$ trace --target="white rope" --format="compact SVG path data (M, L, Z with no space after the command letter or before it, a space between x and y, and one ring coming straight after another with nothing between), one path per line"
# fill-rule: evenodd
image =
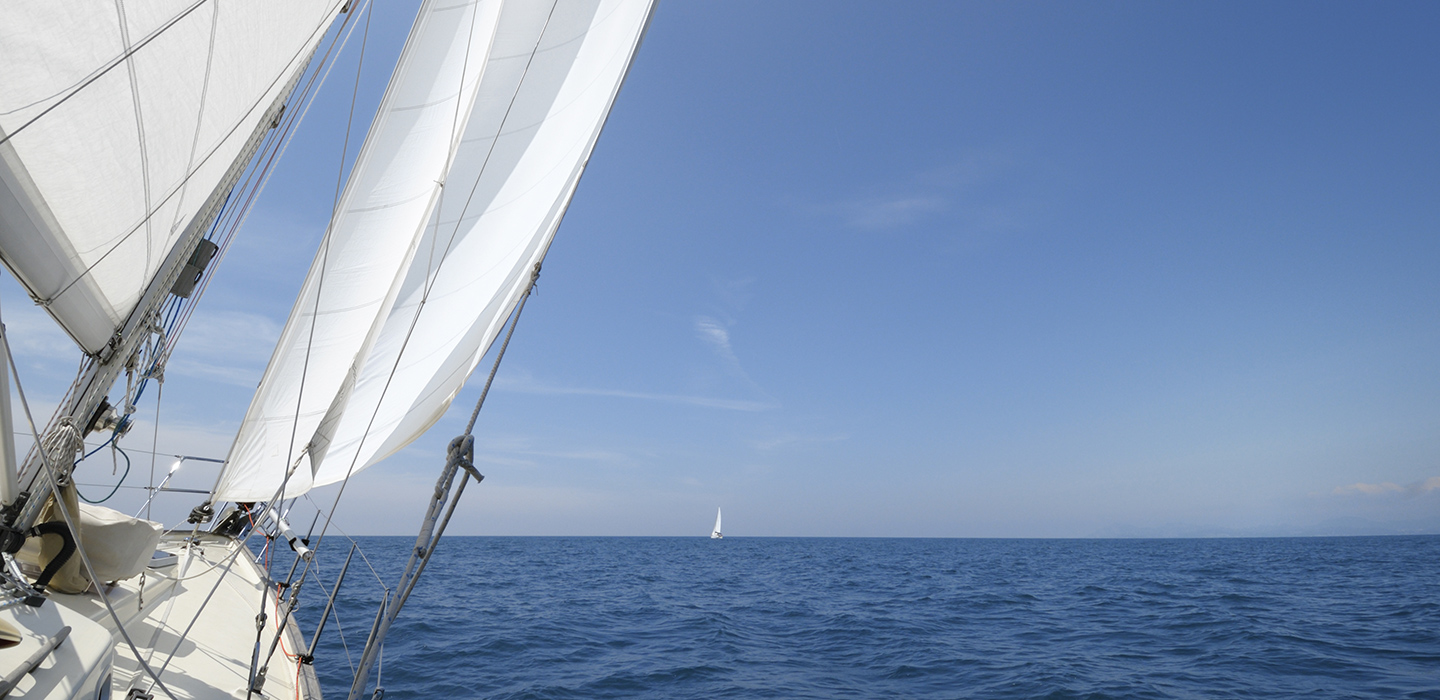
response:
M79 519L77 514L71 514L60 491L60 479L52 465L46 450L41 449L42 466L51 479L53 497L70 532L78 555L91 582L97 582L98 578L80 540ZM146 662L133 642L106 595L99 592L98 596L134 657L157 687L173 700L175 696L163 683ZM35 440L39 444L41 440L28 404L8 341L8 334L4 332L4 325L0 322L0 340L16 384L16 391Z

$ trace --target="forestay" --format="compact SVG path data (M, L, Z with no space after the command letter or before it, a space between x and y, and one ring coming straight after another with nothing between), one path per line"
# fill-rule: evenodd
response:
M311 357L298 376L271 366L252 407L289 392L291 407L263 408L265 421L246 420L214 498L218 500L258 500L274 496L291 466L298 464L284 490L287 497L340 480L402 449L440 418L496 336L531 280L531 273L548 249L643 35L651 11L651 0L562 0L554 5L511 1L499 8L479 84L448 169L427 182L442 181L429 207L407 228L396 225L383 233L402 240L383 243L385 250L405 249L404 264L378 303L368 300L372 322L360 326L365 336L356 343L354 326L325 333L308 319L304 294L293 312L272 364L308 350ZM346 222L337 220L305 284L319 289L322 304L338 270L333 255ZM351 360L324 369L315 358L339 343ZM380 176L365 172L384 165L361 158L351 179L355 183ZM417 40L418 24L406 48Z
M473 103L499 16L500 0L458 4L430 1L422 7L330 225L242 425L218 490L231 500L263 500L272 497L286 470L306 453L310 439L332 406L342 406L354 377L354 362L374 340L376 319L393 304L399 278L412 258L421 228L433 209ZM290 486L303 491L310 482L310 469L297 469Z
M243 0L155 0L120 3L108 0L14 1L0 3L0 206L0 259L80 346L91 354L102 350L133 310L179 237L222 180L291 77L304 65L345 1Z

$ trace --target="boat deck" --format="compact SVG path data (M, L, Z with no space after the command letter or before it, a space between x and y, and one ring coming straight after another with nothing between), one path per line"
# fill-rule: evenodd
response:
M247 551L233 539L202 533L188 549L181 533L167 535L158 550L177 555L177 564L158 571L169 578L158 585L174 587L134 624L127 624L131 637L151 667L177 698L247 697L246 686L255 645L256 615L262 600L262 573ZM262 694L265 698L316 700L321 696L313 668L297 661L304 648L294 624L288 625L269 661ZM122 642L116 647L114 697L124 697L131 687L146 689L154 682L143 672L127 645ZM274 591L264 597L266 624L261 653L268 651L278 625ZM149 690L159 698L163 693Z
M175 564L149 570L145 575L104 588L104 592L141 655L177 700L262 697L277 700L318 700L321 696L313 667L297 662L304 648L294 623L288 624L273 655L269 659L262 695L247 695L246 686L256 639L256 614L263 602L267 620L260 653L268 651L277 627L275 592L262 596L263 574L241 543L229 538L201 532L187 548L188 532L166 533L158 550L176 555ZM113 649L112 698L125 698L135 687L160 699L168 696L143 671L96 592L77 595L51 594L51 601L36 609L17 608L4 612L21 617L21 624L41 636L52 633L47 627L72 626L71 636L8 696L14 698L68 698L94 681L101 658L78 664L65 646L81 651L97 644Z

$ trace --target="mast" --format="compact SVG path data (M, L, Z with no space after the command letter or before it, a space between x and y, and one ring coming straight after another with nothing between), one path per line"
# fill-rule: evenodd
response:
M319 46L317 37L302 60L258 121L238 153L196 214L191 219L142 294L140 301L104 347L88 356L80 376L72 386L65 401L47 426L42 437L49 437L67 422L83 432L100 409L115 381L130 364L144 342L159 329L159 314L211 225L222 209L231 191L249 165L268 132L276 126L286 102L299 82ZM33 524L53 487L43 468L42 445L33 445L19 473L19 489L26 503L13 513L13 525L27 529ZM324 21L327 28L339 15L338 8ZM59 465L68 472L71 455Z
M15 447L15 438L9 378L10 374L8 355L0 347L0 507L10 507L20 495L18 483L18 466ZM4 334L3 324L0 324L0 337Z

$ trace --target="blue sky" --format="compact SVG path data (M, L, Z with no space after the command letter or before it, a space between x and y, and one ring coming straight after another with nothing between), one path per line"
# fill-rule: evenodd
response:
M1012 3L668 2L661 6L560 232L477 429L484 485L470 491L452 531L465 534L704 535L722 505L729 535L1082 536L1440 532L1440 93L1439 6L1432 3ZM352 46L210 287L168 373L158 452L223 456L322 232L333 192L356 52ZM352 534L413 533L448 441L462 425L482 377L476 377L448 418L404 453L354 479L338 517ZM51 405L75 370L63 337L48 328L7 276L1 293L29 392ZM415 3L380 2L359 87L361 125L378 100ZM179 479L207 486L214 473L187 466ZM154 423L145 422L127 440L147 450ZM92 483L115 483L107 462ZM171 495L177 514L195 504Z

